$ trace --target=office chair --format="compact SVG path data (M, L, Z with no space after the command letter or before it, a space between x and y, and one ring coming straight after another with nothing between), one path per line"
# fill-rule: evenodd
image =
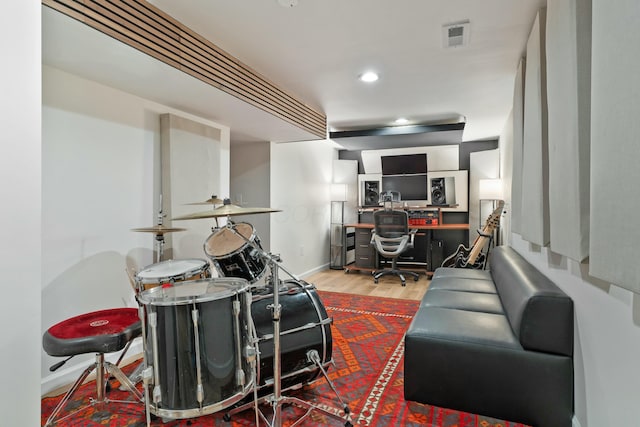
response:
M413 248L414 244L414 237L417 230L409 230L408 223L408 215L406 211L402 210L394 210L391 203L390 209L379 210L373 213L375 227L372 234L371 244L375 247L377 252L384 257L391 259L392 263L391 269L384 269L378 270L373 273L375 283L377 284L379 278L385 275L397 275L401 280L402 286L406 286L405 275L412 276L416 282L419 278L419 274L411 271L398 269L397 264L397 260L400 255L408 249Z
M144 401L143 395L120 369L117 365L105 360L104 354L124 350L121 359L133 339L141 335L142 327L137 308L116 308L97 311L76 316L58 323L47 330L43 336L43 348L51 356L68 358L51 367L50 371L55 371L73 356L88 353L95 353L95 362L85 369L75 383L58 404L49 417L45 425L49 427L79 412L92 405L110 403L137 404L141 406ZM96 370L96 397L90 399L90 403L79 408L74 406L71 412L58 419L58 414L64 409L71 398L90 373ZM134 396L134 400L114 400L107 398L105 393L110 389L107 373L113 376Z

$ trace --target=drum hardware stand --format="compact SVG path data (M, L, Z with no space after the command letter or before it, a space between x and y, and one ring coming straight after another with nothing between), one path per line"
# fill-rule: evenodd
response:
M228 221L227 226L230 230L253 246L269 262L271 273L270 278L273 290L273 303L266 307L271 309L273 325L273 345L274 349L273 362L273 393L262 398L262 401L269 401L273 409L273 415L270 423L258 407L259 401L254 399L255 410L269 427L282 427L282 406L288 403L307 410L305 414L290 426L293 427L299 425L314 409L330 416L343 420L341 416L324 408L298 398L283 396L281 388L281 350L280 335L281 305L279 301L279 286L278 269L282 269L293 278L298 279L281 266L279 256L267 253L235 230L232 222ZM352 427L353 425L349 419L350 409L343 402L325 371L321 366L317 352L310 351L306 354L309 360L317 364L320 368L327 381L343 406L346 420L344 424L345 427ZM232 413L239 412L245 408L242 406L225 414L224 419L229 420Z
M156 253L156 262L160 262L162 260L165 241L164 237L164 233L155 233L155 239L157 248ZM162 226L163 224L163 218L167 215L163 213L163 209L160 201L160 205L157 218L157 225ZM161 198L160 200L162 200L162 196Z

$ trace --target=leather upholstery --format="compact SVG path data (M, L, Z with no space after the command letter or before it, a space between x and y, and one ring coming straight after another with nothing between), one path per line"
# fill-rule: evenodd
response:
M464 292L483 293L496 294L497 292L496 288L491 278L483 279L455 278L457 277L441 277L436 280L432 278L431 284L429 286L429 290L436 289ZM435 271L438 272L439 268Z
M477 279L492 280L490 272L486 270L467 269L459 268L437 268L433 275L431 279L435 279L443 277L450 277L472 279Z
M571 427L573 413L573 305L570 298L512 249L508 247L498 247L492 251L491 271L452 269L438 269L405 336L405 399L484 415L539 427Z
M504 313L498 294L482 293L475 293L472 298L468 298L468 293L443 289L432 289L422 301L420 306L430 306L481 312L499 314L504 314Z
M514 251L499 247L492 254L492 263L491 274L514 332L518 335L524 348L561 354L569 356L573 355L573 302L557 286ZM519 286L512 286L515 282Z

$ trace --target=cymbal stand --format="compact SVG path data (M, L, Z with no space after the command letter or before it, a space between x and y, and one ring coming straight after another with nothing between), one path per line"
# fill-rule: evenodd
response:
M259 401L254 399L254 405L262 420L270 427L282 427L282 406L287 403L307 410L291 427L298 426L314 409L330 416L343 420L341 416L324 408L298 398L282 395L281 384L281 348L280 335L281 305L279 301L279 285L278 270L282 269L294 279L298 279L281 266L279 256L268 253L236 231L232 222L228 220L227 227L254 247L269 263L271 271L270 279L273 291L273 303L266 307L271 309L273 328L273 346L274 350L273 361L273 393L261 399L263 401L269 401L273 409L271 423L258 407ZM319 367L343 406L345 414L345 427L353 426L349 419L350 410L343 402L319 361L318 353L309 352L307 356L311 362L316 363ZM231 411L225 415L225 419L229 419L229 415L237 411ZM239 410L245 407L235 408ZM257 383L253 386L257 388Z
M158 263L162 260L164 244L165 244L164 233L155 233L156 249L156 262ZM167 215L163 213L162 203L160 205L157 218L157 225L163 225L163 218Z

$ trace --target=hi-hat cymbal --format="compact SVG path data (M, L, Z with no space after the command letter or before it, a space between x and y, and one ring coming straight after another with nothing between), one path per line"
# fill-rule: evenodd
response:
M215 196L213 196L213 197L203 202L200 202L188 203L185 205L212 205L223 204L224 200L220 199Z
M165 233L174 232L185 231L186 229L184 228L168 227L161 225L158 225L150 227L138 228L131 229L131 231L140 232L149 232L161 235Z
M226 204L224 205L212 210L189 214L178 217L172 218L172 220L184 220L199 219L221 217L229 216L246 215L263 213L280 212L281 210L266 208L247 208L241 207L231 204Z

